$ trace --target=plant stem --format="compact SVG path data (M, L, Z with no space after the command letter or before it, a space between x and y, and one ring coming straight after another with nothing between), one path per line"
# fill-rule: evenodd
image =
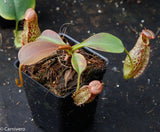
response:
M15 37L17 35L18 25L19 21L16 20L16 24L15 33Z
M77 84L76 93L79 89L80 81L81 74L78 74Z
M131 57L130 57L129 53L125 47L124 50L125 52L129 58L131 64L131 68L133 68L133 62Z
M72 52L74 52L74 51L83 47L85 46L81 43L80 43L78 44L77 44L73 46L72 47Z

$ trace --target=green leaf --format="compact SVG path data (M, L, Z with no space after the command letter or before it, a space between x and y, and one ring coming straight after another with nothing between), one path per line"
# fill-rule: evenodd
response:
M35 0L0 0L0 15L4 18L8 20L14 20L19 21L23 19L24 19L24 15L26 10L29 8L35 8Z
M77 90L75 91L78 91L80 82L80 77L83 71L86 69L87 65L86 58L85 60L84 56L79 53L73 53L72 56L71 62L74 69L78 74L77 86Z
M86 60L83 55L82 55L79 53L73 53L71 63L72 61L72 65L74 69L75 69L78 74L81 74L85 69L87 65Z
M74 51L78 49L83 47L87 47L102 51L106 52L117 53L122 53L124 51L124 47L121 40L113 35L108 33L99 33L97 34L96 34L92 36L86 40L79 44L75 45L72 47L72 51Z
M42 33L38 38L38 40L43 40L55 43L56 44L66 44L64 42L59 35L55 32L51 30L48 29L42 32Z

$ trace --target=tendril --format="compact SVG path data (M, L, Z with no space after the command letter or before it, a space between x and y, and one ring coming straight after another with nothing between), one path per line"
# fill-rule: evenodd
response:
M72 23L63 23L65 24L61 24L63 25L61 26L59 31L60 33L64 33L65 34L67 31L68 26L71 25L75 25ZM62 37L62 39L64 39L64 34ZM66 26L66 27L65 28L65 26Z
M125 53L126 53L129 58L131 65L131 70L133 67L133 62L131 57L128 52L126 48L124 48Z
M19 72L20 84L19 81L16 77L15 80L15 81L18 87L22 87L23 86L23 82L22 71L21 73L22 67L24 65L20 65L19 70Z

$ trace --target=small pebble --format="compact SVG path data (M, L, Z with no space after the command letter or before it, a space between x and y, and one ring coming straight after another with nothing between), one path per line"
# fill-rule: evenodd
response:
M120 1L120 4L123 4L123 1Z
M23 124L25 125L28 121L26 119Z
M19 101L15 104L18 105L20 104L20 101Z
M100 98L103 100L107 100L109 98L102 97L104 98Z
M98 10L98 13L102 13L102 10Z
M11 61L11 58L9 56L8 61Z
M88 30L87 33L90 33L90 30Z
M149 86L151 80L150 80L148 77L147 82Z
M119 87L121 85L117 84L116 87Z
M117 21L116 25L119 26L119 23Z
M128 29L128 26L126 24L124 28L127 29Z
M140 27L143 27L143 24L140 23Z
M19 89L19 93L23 92L21 91L23 90Z
M118 71L117 67L113 67L112 69L114 72L118 72Z
M157 105L157 103L154 103L154 105Z
M98 9L99 5L99 4L97 4L96 6Z
M71 20L70 23L73 24L73 20Z
M144 23L144 20L141 20L141 23Z
M141 0L137 0L137 4L140 4L141 2Z
M5 48L9 49L14 48L12 46L8 46Z
M116 8L120 7L119 6L117 2L115 2L115 3Z
M60 9L60 7L56 7L56 11L59 11Z
M76 13L76 10L73 10L73 13Z
M3 83L3 86L7 85L5 84L7 83Z

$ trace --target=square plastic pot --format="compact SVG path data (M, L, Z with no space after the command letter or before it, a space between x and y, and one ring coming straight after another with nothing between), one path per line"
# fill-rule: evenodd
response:
M64 96L58 96L49 91L49 90L31 78L26 74L22 72L24 83L24 85L23 85L26 95L32 114L35 123L39 126L46 130L47 132L58 131L82 131L88 127L92 123L96 109L96 108L98 97L92 102L83 106L80 107L75 105L71 96L74 91L75 90L72 91L68 94ZM89 53L94 54L98 56L103 59L106 63L105 68L100 71L98 71L96 80L97 79L101 80L103 77L104 72L105 74L105 69L109 63L108 59L93 50L92 50L88 48L83 48ZM77 44L79 42L75 40L66 34L61 33L58 35L62 35L71 43ZM14 63L15 68L18 70L19 66L19 62L17 59Z

